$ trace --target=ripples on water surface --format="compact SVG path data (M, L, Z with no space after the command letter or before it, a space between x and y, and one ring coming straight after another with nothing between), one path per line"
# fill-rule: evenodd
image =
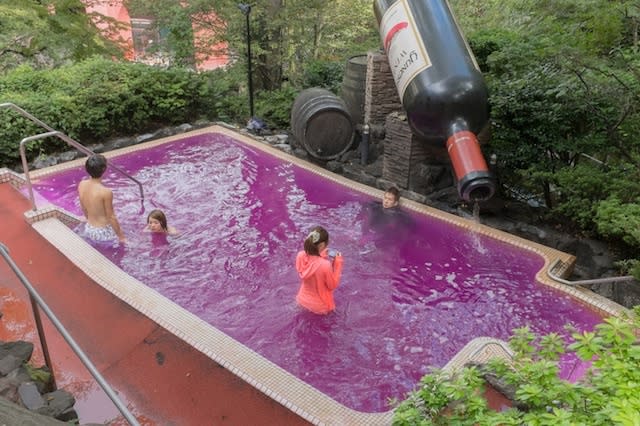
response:
M601 318L566 295L536 283L535 274L543 265L543 259L532 253L426 216L409 213L411 230L405 233L393 220L372 227L366 212L376 200L215 133L188 138L111 160L143 182L147 201L142 214L137 186L110 171L103 181L114 190L115 207L128 239L126 248L100 250L130 274L181 306L350 408L368 412L387 411L387 398L402 398L432 366L441 367L474 337L485 336L507 339L513 328L529 325L535 333L563 332L563 324L570 323L581 329L591 329ZM329 316L317 316L297 308L294 300L299 284L293 263L309 229L317 223L329 229L332 245L346 256L342 282L335 294L337 311ZM36 191L59 206L80 214L75 188L85 173L83 168L37 182ZM177 238L142 232L148 211L157 207L164 209L170 223L182 232Z

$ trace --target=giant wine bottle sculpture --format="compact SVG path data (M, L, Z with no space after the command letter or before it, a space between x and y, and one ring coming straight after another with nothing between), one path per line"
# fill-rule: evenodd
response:
M406 111L409 124L414 134L426 143L445 144L457 179L458 194L466 201L489 199L494 194L495 184L479 146L477 135L488 123L489 117L488 94L482 75L446 0L374 0L374 9L379 25L381 38L402 103Z

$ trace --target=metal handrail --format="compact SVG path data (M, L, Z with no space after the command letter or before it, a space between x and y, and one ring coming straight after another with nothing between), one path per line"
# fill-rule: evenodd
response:
M575 281L569 281L562 278L554 274L553 272L559 264L563 264L560 259L556 259L547 270L547 275L552 279L563 284L571 286L586 285L590 285L611 283L628 282L633 281L637 281L634 276L628 276L608 277L596 279L579 280Z
M20 114L47 130L49 132L25 138L20 142L20 152L24 173L27 183L31 203L33 211L37 210L31 182L29 172L24 145L28 142L47 137L57 137L84 154L88 156L95 154L94 152L65 134L54 129L23 109L12 103L1 103L0 108L11 108ZM141 200L144 201L144 193L142 183L121 168L114 164L109 164L109 166L137 184L139 188Z
M137 420L122 402L97 369L87 356L82 350L43 299L28 280L15 263L9 254L8 250L4 244L0 243L0 254L5 260L28 291L33 305L34 302L39 306L32 305L40 338L44 338L38 312L38 306L43 310L50 320L97 382L102 388L131 426L140 426ZM47 360L49 369L53 372L46 344L44 344L43 349L45 360Z

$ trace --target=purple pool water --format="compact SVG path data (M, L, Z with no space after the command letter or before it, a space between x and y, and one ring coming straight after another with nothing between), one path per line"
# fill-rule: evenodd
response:
M222 331L348 407L365 412L387 411L389 398L402 398L432 366L441 367L470 340L481 335L507 339L514 328L527 325L537 333L562 332L566 323L588 331L602 318L568 296L535 282L535 274L543 265L543 259L533 253L426 216L408 212L412 228L407 236L392 227L398 224L372 224L366 217L373 199L220 134L211 133L187 138L111 160L143 182L147 197L142 214L137 186L109 170L104 182L114 189L116 210L129 241L124 249L98 248L125 271ZM327 316L316 316L297 307L294 300L300 282L292 264L310 227L320 223L330 231L330 244L346 256L342 282L335 294L337 312ZM39 195L68 210L80 214L75 188L86 172L81 168L43 179L34 186ZM179 237L165 237L142 232L148 212L156 206L165 210L171 224L181 231ZM573 359L565 362L565 376L574 366Z

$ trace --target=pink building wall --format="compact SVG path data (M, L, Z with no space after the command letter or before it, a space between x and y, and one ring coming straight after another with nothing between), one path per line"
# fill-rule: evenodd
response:
M166 59L157 54L149 56L145 50L157 38L157 34L144 33L144 28L139 26L150 26L153 21L146 19L132 19L122 0L85 0L85 9L87 14L91 16L97 26L107 37L120 45L124 52L125 58L132 61L137 61L157 65L166 65ZM215 31L210 28L223 28L224 24L215 14L194 16L192 23L196 52L207 46L207 41L212 39ZM200 71L215 69L226 66L229 60L226 41L213 46L215 53L211 55L196 53L196 68ZM115 20L124 25L120 29L114 32L104 20L103 16Z

